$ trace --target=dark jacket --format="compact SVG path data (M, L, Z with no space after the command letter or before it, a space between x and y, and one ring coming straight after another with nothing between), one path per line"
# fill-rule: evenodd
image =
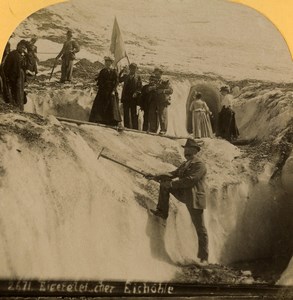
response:
M119 103L118 94L116 90L118 83L118 75L116 71L117 70L105 68L101 70L96 79L97 81L98 91L93 104L89 119L90 122L96 122L109 125L116 125L117 122L121 122L121 117L119 109Z
M101 94L107 93L111 93L116 90L116 88L118 84L118 75L116 71L117 70L104 68L104 69L101 70L96 79L97 79L98 93L103 93Z
M140 101L140 106L142 110L147 112L149 107L149 105L151 101L151 97L153 93L153 92L148 89L150 85L149 83L142 87Z
M155 86L155 90L152 91L152 101L154 101L158 104L160 104L169 105L171 102L171 95L173 92L173 90L170 84L169 80L163 80L159 79L155 84L151 84L150 83L149 88Z
M6 78L11 82L16 82L20 76L21 69L25 69L25 57L20 54L17 50L12 50L7 56L3 67Z
M204 185L204 181L206 173L206 167L204 163L199 158L195 157L190 160L185 162L174 171L170 172L173 178L179 178L172 181L172 188L177 189L182 189L183 193L182 200L186 205L196 209L206 209L206 201Z
M142 87L142 83L141 79L139 75L135 74L132 76L129 74L125 74L119 78L119 82L123 82L124 83L121 97L121 102L130 104L134 101L137 106L137 101L139 93L140 94ZM132 97L136 92L136 97Z
M60 52L56 58L60 58L61 57L63 59L74 60L75 58L75 53L79 52L80 51L80 47L78 43L77 42L73 40L69 40L64 43L63 47Z

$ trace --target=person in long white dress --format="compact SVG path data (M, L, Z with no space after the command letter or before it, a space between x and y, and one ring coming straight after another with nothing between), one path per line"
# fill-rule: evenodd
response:
M199 92L195 92L192 96L192 102L190 106L190 111L192 112L193 138L213 137L213 133L210 118L211 112L205 101L202 100L202 94Z

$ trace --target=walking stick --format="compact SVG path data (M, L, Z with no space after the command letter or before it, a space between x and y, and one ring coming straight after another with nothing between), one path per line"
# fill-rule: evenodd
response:
M51 73L50 72L49 82L51 80L54 70L56 66L56 62L55 60Z

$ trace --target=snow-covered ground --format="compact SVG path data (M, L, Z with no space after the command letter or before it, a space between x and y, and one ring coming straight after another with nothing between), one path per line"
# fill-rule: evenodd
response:
M51 116L45 122L36 117L22 116L10 113L1 115L1 165L0 210L2 246L0 252L1 260L0 277L32 278L113 279L168 280L174 278L180 264L196 261L197 243L195 231L185 206L172 198L170 216L165 227L147 212L147 208L155 208L158 196L158 185L132 172L101 157L97 160L98 153L105 147L104 154L145 172L156 173L173 169L183 159L180 145L186 142L132 133L118 133L114 130L88 125L79 126L59 122ZM258 185L253 182L253 175L248 166L249 159L239 159L242 151L223 140L205 139L200 156L207 164L208 174L206 182L208 202L206 216L210 247L210 261L227 264L235 261L256 259L273 255L281 242L279 231L283 225L273 222L284 208L276 206L277 191L269 189L260 177Z
M1 148L3 185L0 189L0 197L5 200L2 205L3 235L6 241L2 256L1 276L22 276L26 274L40 278L77 278L98 279L102 278L121 279L171 280L179 269L174 265L189 263L196 260L197 245L195 232L185 207L172 198L171 212L165 229L147 213L147 208L155 208L158 194L158 186L129 171L102 158L96 159L102 147L106 148L104 153L139 170L156 173L174 168L183 159L181 146L186 140L174 141L164 138L132 133L118 133L113 130L88 125L78 126L58 122L51 115L87 120L94 94L91 90L69 87L62 89L40 90L30 96L25 110L46 116L49 122L41 126L34 123L29 118L11 114L1 116L4 141ZM262 172L251 169L251 163L245 152L223 140L215 139L205 139L201 156L208 166L207 186L208 202L206 217L210 243L210 262L228 264L237 261L249 261L271 256L286 250L286 241L289 241L290 199L283 196L282 190L268 183L274 170L274 161L263 159L265 166ZM283 107L282 102L275 103L273 111L268 106L279 99L290 99L290 93L278 88L273 94L262 88L261 96L252 94L258 86L253 84L246 88L234 103L241 130L245 138L254 138L253 134L262 139L273 136L279 138L290 120L290 115L281 114ZM173 79L174 97L170 111L171 126L169 133L180 135L186 134L185 123L185 105L179 105L186 100L189 88L195 81ZM22 225L10 226L12 214ZM262 125L268 117L271 121L264 132ZM255 109L261 98L265 106L260 110ZM50 269L46 268L43 261L50 256ZM18 212L12 213L17 205L24 207ZM30 241L17 238L20 236L30 236ZM251 107L251 112L246 114L240 112L250 109L242 105ZM290 283L285 276L282 284ZM16 249L27 249L21 253ZM291 102L287 101L287 110Z
M133 0L123 0L119 1L111 0L72 0L67 3L55 5L30 17L17 28L14 43L18 40L18 36L29 37L34 33L42 39L38 43L41 61L50 57L42 52L52 52L56 53L60 51L62 39L66 32L66 27L74 30L75 36L82 45L82 49L77 58L86 57L93 60L101 60L109 51L110 41L114 17L117 17L124 39L129 58L143 66L161 65L167 70L188 72L200 74L222 75L227 79L242 79L253 78L276 81L292 81L293 71L292 63L289 51L283 38L273 24L263 16L252 9L242 5L223 0L162 0L158 1L148 0L137 1ZM59 41L59 45L46 44L43 40Z

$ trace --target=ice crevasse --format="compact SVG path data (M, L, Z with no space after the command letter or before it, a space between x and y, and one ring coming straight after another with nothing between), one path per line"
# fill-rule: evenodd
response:
M104 153L135 168L153 173L171 170L183 160L181 146L185 141L175 141L165 138L137 134L131 132L120 134L113 130L87 125L79 126L58 122L53 116L41 122L36 118L11 114L1 115L2 130L0 149L1 156L0 215L1 227L0 232L1 246L0 278L114 279L167 280L174 278L179 265L195 261L197 250L196 234L185 206L172 198L170 215L165 227L155 218L149 215L147 209L156 207L158 194L158 184L101 157L97 159L99 151L104 147ZM205 213L209 238L211 262L223 263L269 256L277 249L281 223L271 221L283 213L286 208L278 206L267 186L260 184L254 186L250 176L249 168L246 161L239 160L240 150L226 141L206 139L200 155L208 166L207 186L208 208Z
M182 147L186 140L173 140L130 132L118 133L114 130L90 125L79 126L58 121L52 114L86 120L94 97L94 91L78 91L70 89L41 91L29 95L26 111L45 115L45 120L33 114L22 115L11 113L1 115L0 172L0 232L1 246L0 278L40 278L170 280L176 276L179 266L197 260L197 243L196 234L185 206L172 197L170 215L165 226L147 212L156 206L158 195L158 184L101 157L96 159L103 146L104 154L145 172L155 173L172 170L183 161ZM273 170L273 164L267 164L262 174L257 175L251 170L249 158L243 156L242 150L221 139L204 139L203 147L199 155L206 162L208 170L206 185L208 205L205 215L209 238L210 259L212 263L228 264L232 262L262 259L279 254L292 244L288 227L291 222L291 197L284 197L284 192L268 183ZM244 89L234 105L240 130L244 137L253 138L256 133L268 136L285 128L289 118L287 95L278 90L264 89L256 95L252 85ZM185 126L186 102L190 87L195 84L206 84L198 81L172 79L173 92L172 103L169 109L169 134L183 136L187 134ZM290 187L290 158L283 168L283 183ZM283 284L288 284L292 268L290 266L279 281ZM266 130L256 130L263 127L267 119L272 120ZM215 80L211 85L215 88L223 84Z

